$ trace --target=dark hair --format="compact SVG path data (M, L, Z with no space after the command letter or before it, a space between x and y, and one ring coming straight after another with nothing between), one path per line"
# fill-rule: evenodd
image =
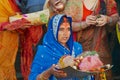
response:
M60 24L65 23L63 22L68 22L70 25L70 22L67 16L63 16L65 17L62 17L62 20Z

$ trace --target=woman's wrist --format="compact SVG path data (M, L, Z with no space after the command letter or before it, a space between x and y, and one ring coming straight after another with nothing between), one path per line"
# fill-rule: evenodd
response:
M84 29L89 26L85 21L84 21L80 23L81 25L80 24L81 27L79 28Z
M107 24L111 26L115 25L119 19L119 18L117 14L111 16L107 16Z
M49 72L49 68L48 70L43 72L37 76L37 80L48 80L51 75L50 70Z
M82 22L73 22L72 24L72 28L74 32L77 32L86 28L87 27L88 27L87 23L84 21L80 21Z
M112 17L108 17L107 15L107 24L113 23L111 22L113 21Z

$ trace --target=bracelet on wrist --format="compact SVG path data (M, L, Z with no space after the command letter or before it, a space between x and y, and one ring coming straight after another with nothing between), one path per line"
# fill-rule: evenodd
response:
M111 17L107 17L107 23L109 24L113 22L111 21L113 21Z

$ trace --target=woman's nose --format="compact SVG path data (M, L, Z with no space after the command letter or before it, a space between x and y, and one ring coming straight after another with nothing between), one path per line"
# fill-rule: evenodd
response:
M64 31L63 34L66 36L68 33L68 31Z

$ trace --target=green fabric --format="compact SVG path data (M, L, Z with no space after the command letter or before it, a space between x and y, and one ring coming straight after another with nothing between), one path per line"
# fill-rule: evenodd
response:
M118 25L117 23L116 29L118 40L120 44L120 31L118 27Z

